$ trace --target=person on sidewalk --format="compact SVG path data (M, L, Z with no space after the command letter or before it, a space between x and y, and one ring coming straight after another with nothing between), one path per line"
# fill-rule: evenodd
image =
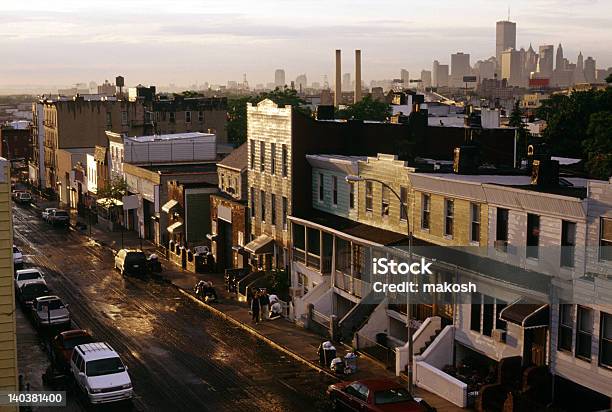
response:
M261 290L259 298L261 311L261 315L262 321L268 320L269 316L269 307L270 303L267 291L265 290Z
M259 294L257 290L254 290L253 293L251 301L251 307L252 319L255 324L259 323L260 315L260 307Z

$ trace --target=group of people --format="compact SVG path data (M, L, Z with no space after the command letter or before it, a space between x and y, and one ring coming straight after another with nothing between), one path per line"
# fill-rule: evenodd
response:
M282 308L278 296L274 294L268 294L267 289L254 289L251 298L250 307L251 309L252 319L254 323L258 323L264 320L270 320L279 318L282 314Z

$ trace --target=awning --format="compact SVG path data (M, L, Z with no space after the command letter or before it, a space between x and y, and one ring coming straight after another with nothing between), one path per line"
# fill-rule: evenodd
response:
M549 308L548 304L542 303L529 303L522 299L511 304L502 310L499 315L499 319L506 321L522 326L524 328L547 327L549 324Z
M177 233L182 232L183 228L183 222L178 221L167 227L167 231L170 233Z
M174 207L178 205L178 201L171 199L162 206L162 211L166 213L170 213L170 212Z
M243 247L248 252L255 255L268 254L273 253L274 240L267 235L264 234L259 236L255 239Z

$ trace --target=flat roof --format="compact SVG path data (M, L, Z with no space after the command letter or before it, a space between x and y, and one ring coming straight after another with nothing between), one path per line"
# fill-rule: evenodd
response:
M213 138L217 135L211 133L191 132L184 133L164 134L156 135L138 136L125 138L126 141L133 141L139 143L143 143L157 141L169 141L173 140L194 139L209 138Z
M185 173L204 173L208 172L216 174L216 162L212 161L211 162L201 163L183 163L152 165L140 165L136 164L135 166L148 170L158 172L162 174Z

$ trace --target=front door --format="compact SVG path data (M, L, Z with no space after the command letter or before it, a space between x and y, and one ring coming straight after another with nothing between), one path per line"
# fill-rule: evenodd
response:
M524 330L524 344L523 361L524 365L529 365L542 366L546 365L547 347L547 327L541 327L537 328Z

